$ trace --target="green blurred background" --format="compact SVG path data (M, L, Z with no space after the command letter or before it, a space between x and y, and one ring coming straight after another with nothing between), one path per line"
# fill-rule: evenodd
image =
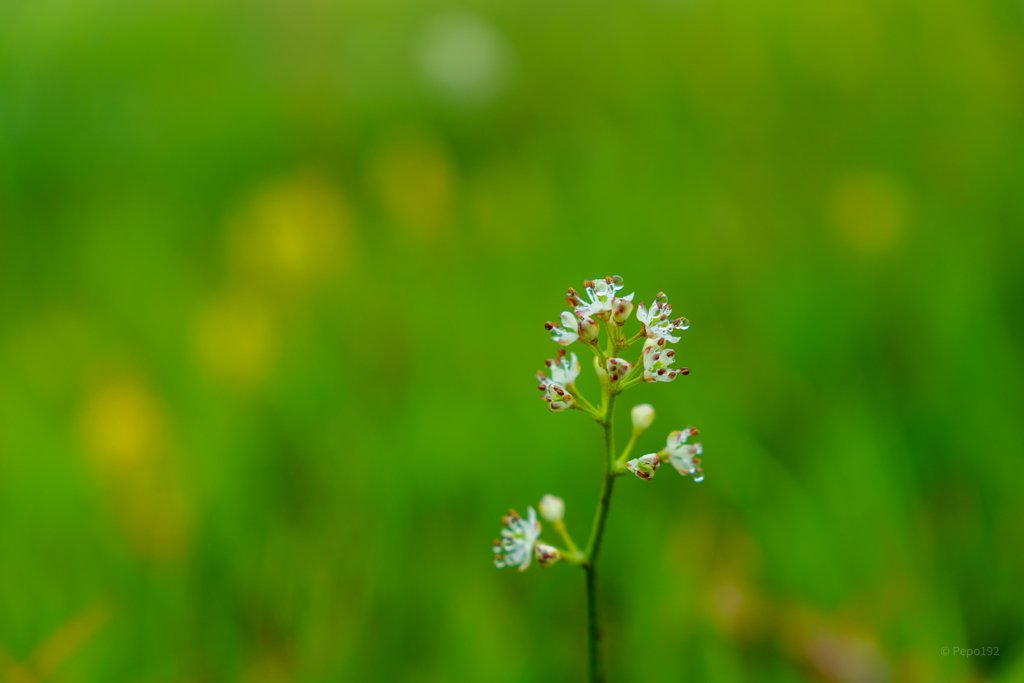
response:
M602 469L600 431L579 413L549 414L532 376L556 350L541 325L564 309L565 288L615 272L648 304L660 289L692 323L677 349L691 376L627 393L620 407L652 401L659 416L640 448L657 451L670 429L699 425L707 479L700 485L666 470L650 484L622 479L615 496L602 564L612 681L820 681L848 683L1024 680L1024 358L1024 3L980 0L702 0L443 2L7 0L0 4L0 678L5 681L574 681L584 674L583 573L569 565L520 573L492 568L490 544L508 507L524 510L547 492L563 496L578 541L588 532ZM998 657L941 656L941 647L999 647Z

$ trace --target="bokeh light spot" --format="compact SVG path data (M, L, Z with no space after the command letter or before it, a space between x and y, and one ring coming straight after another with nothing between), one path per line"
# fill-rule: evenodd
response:
M906 194L899 182L887 175L875 173L850 176L841 180L834 188L831 207L832 214L842 240L857 251L870 254L882 253L891 250L905 232L908 208Z

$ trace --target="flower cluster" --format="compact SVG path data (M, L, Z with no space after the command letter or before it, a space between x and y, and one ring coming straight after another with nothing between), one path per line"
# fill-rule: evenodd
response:
M550 379L541 371L536 372L539 383L539 389L544 392L543 400L548 403L551 412L560 412L574 407L575 402L571 392L581 371L579 362L575 352L567 356L565 349L560 349L555 359L549 359L545 362L551 373Z
M560 348L555 358L546 361L547 371L537 372L538 387L551 412L581 411L606 428L607 456L605 478L631 473L645 481L651 481L663 462L669 462L682 476L691 476L698 482L704 479L700 464L701 444L687 441L698 432L695 428L673 431L661 451L629 458L635 443L654 421L655 411L650 404L639 404L632 409L632 437L621 455L615 458L611 427L617 395L641 383L669 382L690 372L687 367L675 367L676 351L668 345L680 342L678 333L689 328L689 321L684 317L672 318L672 308L663 292L659 292L650 309L642 302L635 306L640 329L631 336L623 330L634 309L634 293L619 296L624 286L621 276L611 276L600 279L584 281L583 294L570 287L565 297L570 309L560 313L558 324L547 322L544 326ZM536 559L541 566L548 566L560 560L586 565L592 559L576 548L563 522L565 507L561 499L548 495L539 502L541 514L564 540L565 548L560 548L540 541L541 524L533 507L528 508L525 520L513 511L503 519L502 539L494 541L495 563L498 567L517 566L522 572ZM592 353L601 393L600 401L589 401L576 385L582 367L577 355L565 348L577 342ZM642 342L635 361L626 360L627 350L638 342ZM595 547L593 537L587 551Z
M621 331L633 310L634 292L621 297L616 294L624 287L622 277L609 276L602 279L584 281L585 300L574 288L569 288L566 299L572 310L560 313L560 326L548 321L545 326L554 341L564 347L579 341L593 351L600 360L598 371L600 379L616 383L632 377L633 371L642 367L642 380L646 382L671 381L680 375L688 375L688 368L670 369L675 360L675 350L666 348L666 343L676 343L681 340L674 332L688 329L689 321L683 317L671 319L672 308L663 292L659 292L650 310L642 301L638 307L636 316L642 327L635 337L626 340ZM563 399L564 393L555 388L549 390L549 382L560 384L553 376L550 380L541 379L542 388L545 392L544 399L555 413L572 408L575 398ZM645 340L640 356L635 364L616 356L617 351L627 348L640 338ZM609 334L609 349L602 350L598 341L602 324Z

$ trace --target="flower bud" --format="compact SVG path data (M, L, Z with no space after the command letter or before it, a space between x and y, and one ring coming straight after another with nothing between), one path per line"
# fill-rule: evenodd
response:
M643 480L648 481L652 479L660 464L660 456L656 453L651 453L631 460L627 464L627 469Z
M624 324L633 310L634 306L633 302L626 298L617 298L613 300L612 318L615 323L619 325Z
M612 382L617 382L627 376L632 371L632 364L620 358L609 358L607 361L607 368L609 377Z
M537 543L535 546L535 556L538 562L541 567L546 567L550 566L562 558L560 552L556 547L543 543Z
M565 506L564 502L561 498L547 493L541 500L539 504L541 515L549 522L555 524L562 522L564 515Z
M589 317L581 316L578 325L578 335L580 339L586 343L590 343L595 341L599 338L600 327L596 321Z
M640 404L633 407L631 414L633 426L635 432L642 432L649 428L655 417L655 410L653 406L649 404Z

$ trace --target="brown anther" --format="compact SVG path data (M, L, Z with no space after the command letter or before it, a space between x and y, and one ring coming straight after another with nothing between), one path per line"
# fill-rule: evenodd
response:
M545 322L544 326L546 330L550 331L556 326L550 321L546 321L548 322Z
M683 368L679 371L684 375L688 375L690 371L689 368Z
M585 288L593 288L595 283L591 280L584 280L583 284Z
M657 374L660 376L665 374L666 372L667 371L663 368L659 368L661 369L658 369L656 374Z
M698 428L694 427L690 427L690 433L693 437L694 436L698 435L700 433Z

